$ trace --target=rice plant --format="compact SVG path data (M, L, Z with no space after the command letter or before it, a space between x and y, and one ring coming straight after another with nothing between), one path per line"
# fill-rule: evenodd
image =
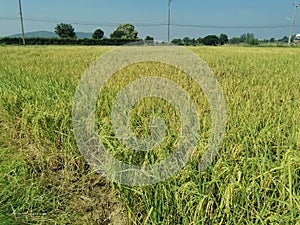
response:
M178 140L179 116L173 107L161 99L147 98L136 104L130 115L131 128L135 136L146 139L149 134L149 123L153 117L160 116L166 121L168 132L165 142L151 153L136 153L115 139L110 120L110 110L116 95L123 86L142 76L162 76L180 84L189 94L196 104L201 128L201 135L198 147L187 166L180 172L164 182L152 186L131 188L110 182L90 168L78 150L74 138L72 124L72 110L74 94L81 77L94 60L112 48L108 47L0 47L0 56L0 220L1 224L175 224L300 224L300 80L299 48L262 48L230 47L192 47L188 49L203 59L212 70L221 85L226 102L228 116L225 139L216 161L204 172L198 172L198 163L208 141L210 130L210 108L202 91L184 72L163 64L146 62L132 65L116 73L99 94L96 123L98 131L105 139L105 144L113 155L129 163L147 165L162 160L172 151Z

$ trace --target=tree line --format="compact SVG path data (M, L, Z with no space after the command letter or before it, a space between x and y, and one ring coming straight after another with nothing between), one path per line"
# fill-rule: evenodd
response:
M80 39L72 38L53 38L35 37L31 37L29 38L25 38L25 41L26 45L74 45L93 46L97 46L95 45L104 46L119 46L128 44L133 42L140 41L142 40L137 39L116 39L108 38L96 39L84 38ZM23 41L21 37L3 37L5 38L0 38L0 45L23 45Z
M138 33L135 29L134 25L130 24L120 24L112 34L110 34L110 38L113 39L137 39ZM75 29L71 24L60 23L62 24L57 24L54 30L57 35L61 38L76 38L76 34ZM100 29L96 29L93 34L92 37L94 39L100 39L104 38L104 31Z
M255 37L253 33L249 33L243 34L239 37L234 37L229 39L227 35L222 33L219 36L215 35L208 35L203 38L199 37L198 39L194 38L186 37L182 39L174 39L173 38L172 43L176 45L194 46L201 45L206 45L213 46L231 44L243 44L254 45L258 45L262 43L273 43L277 42L284 43L288 43L289 37L285 36L281 39L277 40L274 38L267 39L261 40Z
M75 29L72 24L61 23L56 25L54 29L55 33L60 37L58 38L26 38L27 44L32 45L101 45L123 45L131 42L142 41L138 37L138 32L133 24L120 24L109 36L109 38L105 38L104 35L105 34L103 30L99 28L94 31L91 38L77 39ZM184 39L176 38L171 41L172 44L177 45L192 46L203 45L214 46L232 44L239 44L258 45L261 43L272 43L276 42L287 43L289 38L286 36L279 40L275 40L275 38L271 38L270 40L260 40L255 37L253 33L249 33L243 34L239 37L234 37L229 39L228 35L221 33L219 36L215 35L208 35L202 38L201 37L197 38L184 37ZM21 39L19 38L0 38L0 44L21 44ZM148 36L144 39L144 43L150 44L154 44L154 37Z
M116 46L123 45L134 42L141 41L138 37L138 33L135 28L132 24L120 24L114 32L110 36L110 38L104 38L104 32L100 29L96 29L93 34L91 38L84 38L80 39L76 37L75 29L71 24L61 23L56 25L54 29L55 33L60 37L55 39L54 37L50 38L41 37L25 38L26 45L111 45ZM5 37L0 39L0 45L22 45L22 38Z
M264 40L260 41L259 39L255 37L253 33L249 33L243 34L239 37L234 37L229 39L227 34L221 33L219 36L215 35L208 35L202 38L194 38L186 37L182 39L173 39L171 43L175 45L183 45L187 46L196 45L208 45L213 46L231 44L242 44L257 45L262 42L265 43L283 42L286 43L288 42L288 38L286 36L279 40L275 40L275 38L271 38L270 40ZM110 34L110 38L123 39L137 39L138 33L135 29L134 25L130 24L120 24L114 32ZM56 34L62 37L76 38L76 34L74 28L71 24L58 24L55 29ZM102 39L104 36L104 32L100 29L96 29L93 34L93 39ZM148 36L144 39L147 41L154 41L154 37Z

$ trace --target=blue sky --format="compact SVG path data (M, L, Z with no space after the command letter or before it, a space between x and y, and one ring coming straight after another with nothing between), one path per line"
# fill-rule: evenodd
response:
M108 37L119 23L133 23L136 27L139 33L139 37L143 38L148 35L152 36L157 40L167 40L167 0L67 0L22 0L23 10L23 15L25 19L25 32L44 30L49 31L53 31L56 24L60 22L72 23L77 31L86 32L93 32L96 28L101 28ZM225 33L232 37L249 32L254 33L257 38L269 38L273 37L278 38L289 35L291 20L294 10L292 0L218 0L211 1L195 0L172 0L172 11L171 16L173 25L171 28L171 38L182 38L186 36L198 38L211 34L216 34ZM0 0L0 36L4 36L21 32L20 31L18 0ZM300 33L300 15L298 15L296 22L296 28L294 33ZM195 25L201 27L185 27L180 25Z

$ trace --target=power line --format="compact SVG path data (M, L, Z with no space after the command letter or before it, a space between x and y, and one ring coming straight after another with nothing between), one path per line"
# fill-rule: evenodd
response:
M64 20L65 22L70 23L74 25L93 26L117 26L121 23L103 22L94 22L80 21L72 20L74 21ZM41 18L27 17L22 18L26 21L38 22L53 23L61 23L62 20L47 18ZM154 22L152 23L135 23L136 26L141 26L145 27L149 26L165 26L168 24L162 23ZM0 20L16 20L19 18L15 17L0 17Z
M289 24L265 25L202 25L192 24L170 23L170 27L176 27L197 28L218 29L276 29L287 28L291 26ZM121 23L111 22L105 22L101 21L97 22L82 21L74 20L65 20L65 21L74 25L89 26L110 26L112 27L117 26ZM39 22L50 23L59 23L63 20L61 20L50 18L28 17L23 17L24 22L25 21ZM169 24L167 23L153 22L149 23L134 23L135 26L144 27L156 27L169 26ZM0 20L17 20L20 18L16 17L0 17ZM295 25L295 27L300 27L300 25Z
M19 17L3 17L1 18L0 19L1 20L19 20Z
M219 25L198 25L180 24L172 24L172 26L181 27L198 28L207 28L224 29L275 29L282 28L286 28L290 25L253 25L237 26Z

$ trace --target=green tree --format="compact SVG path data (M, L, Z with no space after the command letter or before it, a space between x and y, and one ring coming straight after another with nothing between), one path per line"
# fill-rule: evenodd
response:
M202 38L200 37L196 39L197 45L198 45L202 44Z
M250 43L252 39L254 39L255 38L253 33L245 33L247 34L242 34L240 37L240 43Z
M253 33L247 33L246 36L246 42L249 44L253 43L255 39L255 37Z
M130 24L120 24L117 28L110 36L111 38L124 39L136 39L138 35L138 33L135 29L134 25Z
M147 44L151 44L149 45L154 44L154 38L150 36L146 36L145 39L145 43Z
M191 45L191 39L188 37L184 37L183 40L184 45L189 46L187 45Z
M229 42L231 44L240 44L242 42L240 37L234 37L230 39Z
M99 29L95 30L92 37L94 38L92 39L102 39L104 35L104 31L100 30L102 29Z
M249 33L245 34L242 34L240 37L240 43L246 43L250 45L257 45L259 44L259 40L256 38L255 37L253 33Z
M171 42L172 44L177 45L183 45L183 43L182 39L173 39Z
M240 37L240 43L246 43L247 41L247 34L242 34Z
M154 41L154 38L150 36L146 36L145 41Z
M76 38L76 35L74 27L70 24L60 23L61 24L57 24L55 28L55 33L61 38Z
M274 43L276 41L275 38L271 38L270 41L272 43Z
M228 36L227 35L222 33L221 35L220 33L219 41L220 39L220 44L223 45L227 44L229 41Z
M289 39L287 36L284 36L283 38L278 41L285 43L288 43Z
M252 38L254 39L249 40L247 43L251 45L259 45L259 40L256 38Z
M111 38L115 38L118 39L125 38L123 39L127 38L125 32L120 30L116 30L110 35Z
M194 38L190 40L190 45L197 46L197 40Z
M220 42L220 40L218 36L214 35L209 35L207 36L202 39L202 43L205 45L214 46L218 45Z

